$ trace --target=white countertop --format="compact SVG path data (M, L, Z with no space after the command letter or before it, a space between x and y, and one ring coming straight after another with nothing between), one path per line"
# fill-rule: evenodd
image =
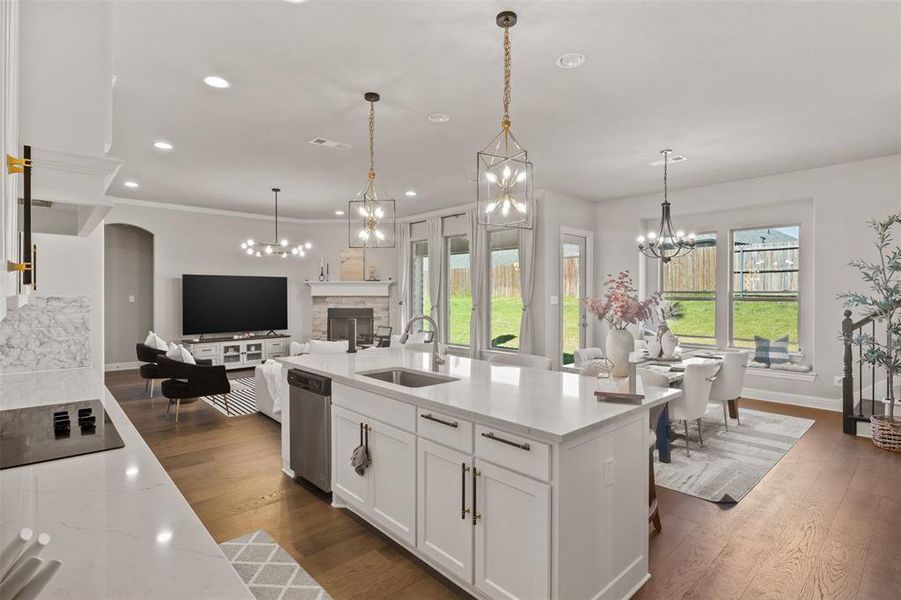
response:
M52 540L42 556L61 560L63 565L40 598L96 599L109 598L225 599L253 597L220 549L104 385L100 375L88 368L0 376L0 408L6 409L100 398L125 444L124 448L0 470L0 545L6 545L22 527L50 534Z
M290 368L297 368L328 377L337 382L429 408L552 442L564 441L630 413L679 397L680 390L666 388L637 389L646 396L641 405L597 401L595 390L627 392L627 379L600 379L569 373L496 365L484 361L448 355L438 372L460 380L419 388L408 388L361 375L361 371L398 367L430 372L431 354L392 348L380 348L362 351L356 354L321 354L287 357L278 359Z

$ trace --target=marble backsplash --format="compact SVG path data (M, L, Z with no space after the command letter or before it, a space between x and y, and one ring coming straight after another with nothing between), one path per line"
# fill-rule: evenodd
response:
M91 298L87 296L32 296L27 304L8 313L6 319L0 322L0 374L8 373L91 367L91 317L92 307Z

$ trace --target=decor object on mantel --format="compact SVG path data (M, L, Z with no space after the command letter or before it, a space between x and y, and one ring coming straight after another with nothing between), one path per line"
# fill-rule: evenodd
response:
M340 276L342 281L364 281L365 258L364 249L360 248L348 248L340 250Z
M281 190L277 186L271 189L275 197L274 225L275 233L273 242L259 242L251 238L242 243L241 247L248 255L257 257L270 256L278 256L285 259L289 254L300 257L305 256L305 251L311 248L312 244L308 241L300 244L294 245L284 238L279 239L278 230L278 194Z
M528 159L527 151L522 148L512 133L509 112L511 97L511 47L509 29L517 23L517 14L511 11L503 11L496 16L496 24L503 29L503 114L500 131L484 149L477 153L477 201L476 212L479 225L525 229L533 229L532 163Z
M647 257L660 259L665 263L678 256L687 255L695 248L695 233L689 233L687 238L683 230L674 230L671 218L671 205L668 199L668 166L670 162L669 155L673 150L665 149L660 151L664 156L663 162L664 170L664 199L662 203L660 226L657 232L651 231L646 236L639 236L637 239L639 251Z
M607 321L611 328L606 341L606 355L613 362L612 377L626 377L629 371L629 355L634 349L634 337L625 329L628 325L647 320L651 317L653 309L659 302L659 295L655 293L645 300L640 300L631 278L629 271L622 271L617 276L609 275L605 283L606 289L603 297L585 299L584 303L587 309L593 313L600 319Z
M896 452L901 452L901 419L896 419L894 414L895 404L894 377L901 374L901 246L892 246L892 227L901 224L901 212L896 212L881 220L870 220L869 225L876 235L875 247L879 258L878 262L868 262L862 259L851 260L848 264L858 269L870 293L848 292L837 295L844 301L847 308L861 308L865 317L885 325L885 342L878 341L875 335L875 326L872 334L861 332L852 336L851 342L865 348L858 359L862 362L885 369L885 400L887 415L871 415L873 443L878 447ZM848 332L843 332L843 342L847 342ZM846 317L850 316L846 310Z
M349 248L394 248L396 235L395 228L395 200L390 198L380 198L377 190L374 151L374 139L375 103L380 100L380 94L373 92L366 92L363 97L369 104L369 119L368 123L369 143L369 164L368 179L366 185L348 205Z

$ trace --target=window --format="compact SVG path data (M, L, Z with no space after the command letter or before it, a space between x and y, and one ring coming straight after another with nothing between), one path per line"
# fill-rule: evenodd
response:
M753 347L755 335L772 340L788 335L791 350L798 351L799 327L799 263L800 226L784 226L733 231L731 326L731 345L737 347Z
M428 244L426 240L411 242L412 269L411 280L411 316L429 314L431 303L429 295L429 267ZM428 330L428 324L420 320L417 324L418 330Z
M496 230L490 233L490 267L489 272L490 306L490 348L518 350L521 318L523 305L520 292L519 267L519 235L516 229Z
M452 345L469 346L470 342L470 323L472 308L469 241L466 235L447 237L447 296L448 300L446 308L447 314L447 343Z
M582 300L586 295L586 283L587 275L586 256L587 238L582 236L565 233L561 235L561 288L560 309L561 325L560 329L561 339L561 364L565 366L574 364L574 352L585 347L587 321L586 310Z
M662 266L662 293L664 300L674 304L681 316L668 319L669 328L679 337L682 344L716 345L716 233L706 233L697 236L695 250L688 254L673 259Z

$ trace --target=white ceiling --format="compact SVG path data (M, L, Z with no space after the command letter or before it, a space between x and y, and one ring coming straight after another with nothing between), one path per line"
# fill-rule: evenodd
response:
M378 91L376 144L379 181L396 199L400 216L474 201L475 154L499 130L501 81L501 32L493 22L497 11L513 7L521 17L513 36L513 129L535 163L535 186L594 201L651 192L660 188L661 168L648 166L667 145L689 159L669 171L674 189L898 153L901 146L901 4L894 2L705 2L353 2L312 0L299 4L274 0L251 2L116 2L114 8L114 136L111 154L127 161L109 193L131 198L253 212L271 211L271 186L282 186L281 212L296 218L328 218L362 187L367 172L365 90ZM560 53L585 53L587 63L573 71L554 65ZM336 151L308 144L317 135L353 145L349 151ZM201 83L212 72L230 80L231 89L215 90ZM448 112L451 121L438 125L427 122L427 113ZM151 143L161 138L175 145L172 152L155 151ZM137 190L121 186L129 178L141 183ZM409 188L420 193L415 199L403 196Z

